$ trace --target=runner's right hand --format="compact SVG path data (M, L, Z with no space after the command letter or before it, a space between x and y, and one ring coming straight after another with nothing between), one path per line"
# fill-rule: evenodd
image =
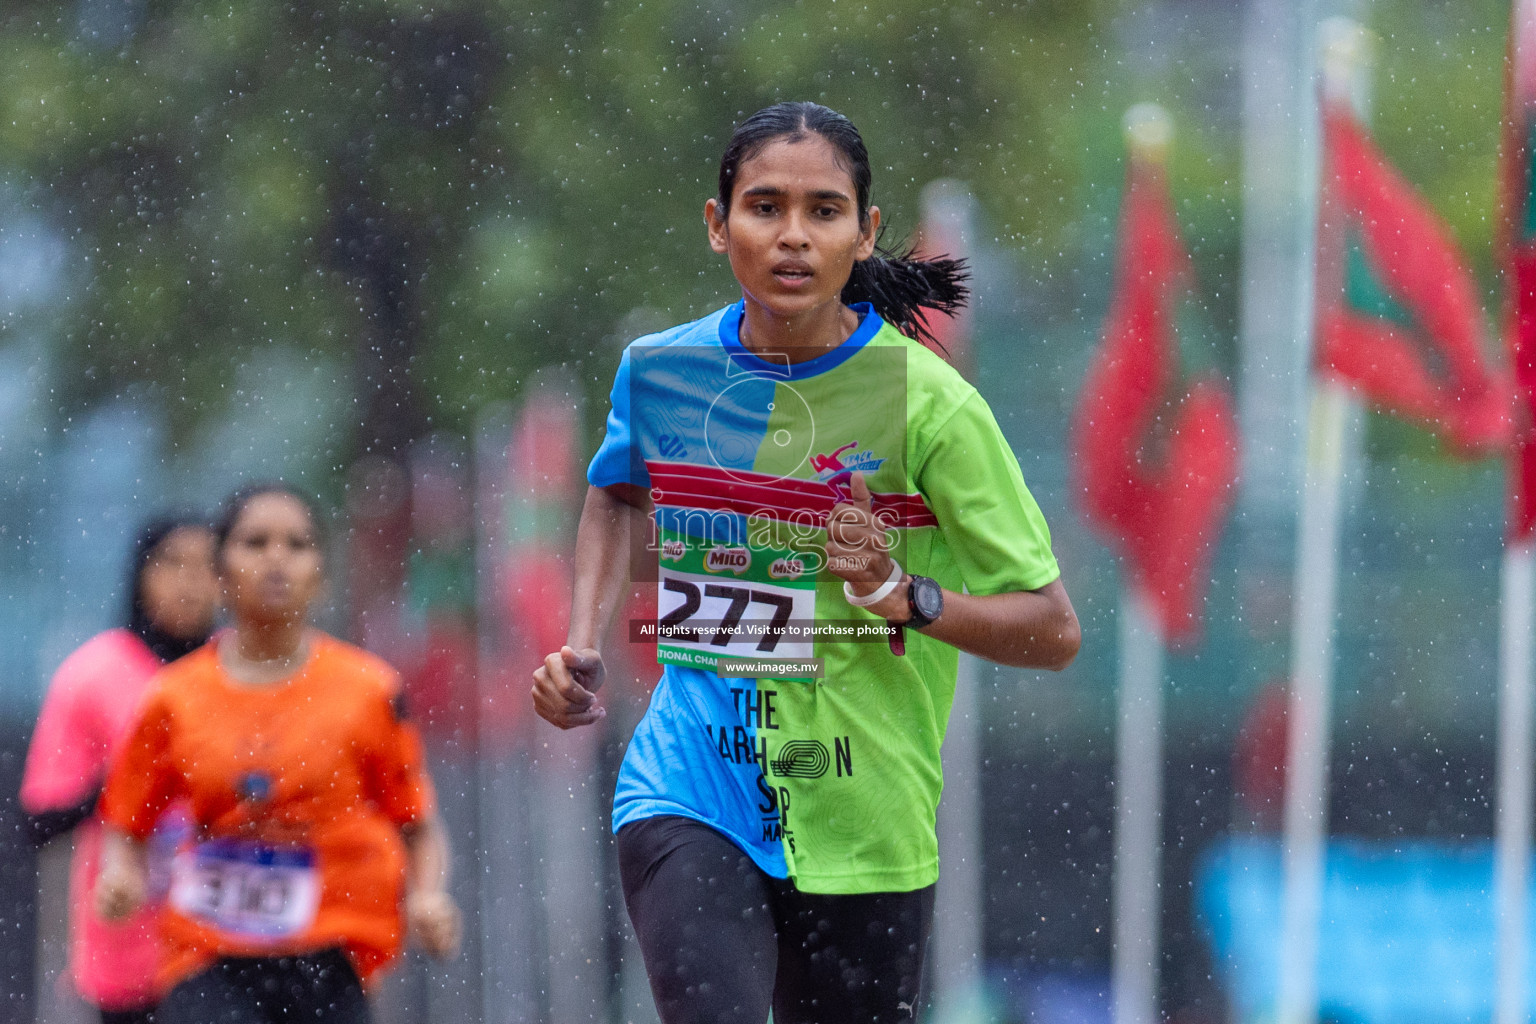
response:
M563 730L592 724L606 716L606 709L597 704L596 693L604 681L605 669L600 652L590 648L579 651L565 645L560 651L546 656L543 665L533 673L534 683L531 693L536 712L547 721Z
M128 865L108 861L98 876L94 892L95 907L99 917L107 921L121 921L130 916L147 901L147 880L141 872Z

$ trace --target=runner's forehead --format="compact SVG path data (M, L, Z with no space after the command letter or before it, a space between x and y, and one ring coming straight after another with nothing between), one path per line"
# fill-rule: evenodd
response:
M151 551L148 559L149 563L179 563L207 559L211 552L214 540L212 533L208 528L196 525L189 525L174 528Z
M312 538L317 532L317 526L308 508L303 501L293 495L278 490L254 495L242 508L231 529L231 534L247 534L252 532L278 529L300 531Z
M796 139L779 138L770 143L738 168L734 186L736 197L746 199L762 195L801 198L841 199L852 202L856 193L851 170L836 147L820 136L812 134Z

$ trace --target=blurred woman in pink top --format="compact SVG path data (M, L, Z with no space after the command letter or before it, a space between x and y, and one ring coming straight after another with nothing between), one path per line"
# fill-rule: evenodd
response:
M49 686L30 746L20 796L37 844L76 828L70 887L70 970L78 994L100 1010L104 1024L137 1024L150 1020L156 999L155 902L122 923L106 923L95 914L92 897L102 839L95 808L110 756L129 732L150 679L166 664L207 642L217 604L218 586L213 567L213 536L206 523L183 517L161 519L147 526L138 539L131 568L128 626L99 634L70 655L57 670Z

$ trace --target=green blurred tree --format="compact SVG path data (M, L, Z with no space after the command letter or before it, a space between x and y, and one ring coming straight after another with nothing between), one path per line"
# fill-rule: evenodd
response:
M60 20L59 5L10 4L4 23L1 91L10 101L3 146L73 236L82 257L77 298L66 311L66 403L85 403L134 379L150 380L175 397L184 422L212 409L234 363L254 346L279 342L350 354L355 371L359 450L392 453L422 427L424 417L410 370L426 337L422 295L468 232L476 211L467 195L502 168L479 142L499 62L487 47L488 26L471 13L402 19L383 7L338 8L320 3L268 4L159 3L148 5L124 48L105 53L81 42L72 15Z
M603 389L613 357L602 341L632 309L652 309L655 321L697 315L732 295L728 273L704 246L699 221L726 135L739 116L776 99L811 97L848 112L867 134L877 166L877 194L902 236L915 227L917 189L942 174L975 183L1004 244L1057 244L1075 215L1067 203L1091 134L1113 131L1119 115L1104 105L1107 57L1097 40L1107 2L950 6L907 0L871 5L586 0L536 9L503 0L458 3L146 0L120 44L93 42L74 6L14 0L0 13L0 159L70 233L81 260L72 302L62 311L66 407L79 407L138 379L162 387L182 428L218 411L233 368L255 346L283 342L347 358L359 424L354 450L391 454L431 423L462 424L485 399L511 394L532 367L600 355L587 378Z

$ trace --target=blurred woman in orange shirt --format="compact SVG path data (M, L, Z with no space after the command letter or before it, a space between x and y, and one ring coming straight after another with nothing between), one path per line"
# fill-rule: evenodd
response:
M253 1024L284 1020L364 1022L370 1019L361 984L398 954L407 927L428 952L443 957L457 949L460 916L446 890L449 852L415 727L404 717L399 676L385 662L307 625L325 579L319 514L309 500L282 484L241 489L228 501L216 529L216 562L234 627L162 672L147 699L140 722L114 763L101 801L107 836L96 904L105 918L129 915L145 897L144 843L164 806L183 798L189 806L195 838L174 860L169 906L162 919L164 1000L158 1011L159 1024Z

